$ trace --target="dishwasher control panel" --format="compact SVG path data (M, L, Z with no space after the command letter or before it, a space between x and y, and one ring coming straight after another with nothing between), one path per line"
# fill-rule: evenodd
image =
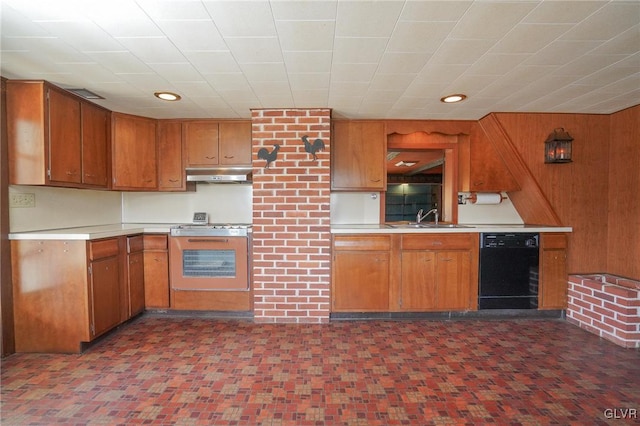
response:
M480 248L537 248L539 245L539 234L535 233L483 233L481 235Z

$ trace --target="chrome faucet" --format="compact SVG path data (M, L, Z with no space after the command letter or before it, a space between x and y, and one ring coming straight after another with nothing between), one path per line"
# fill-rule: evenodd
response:
M435 223L437 226L439 217L437 208L435 208L428 211L428 212L423 215L423 209L419 210L416 216L416 223L420 223L428 216L432 213L434 213L435 221Z

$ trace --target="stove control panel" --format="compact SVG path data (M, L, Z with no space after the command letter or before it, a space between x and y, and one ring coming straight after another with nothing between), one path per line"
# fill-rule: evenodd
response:
M208 222L208 214L205 212L195 212L193 216L193 223L196 224L207 224Z

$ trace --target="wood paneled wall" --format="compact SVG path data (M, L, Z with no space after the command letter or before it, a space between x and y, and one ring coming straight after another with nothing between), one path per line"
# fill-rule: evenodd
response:
M640 105L611 115L609 179L608 217L607 272L640 280Z
M574 228L569 240L568 273L608 272L607 263L609 184L609 165L610 115L572 114L499 113L495 115L499 124L507 134L562 224ZM566 164L544 164L544 142L550 133L557 127L563 127L573 138L573 162ZM523 192L522 197L529 196ZM618 167L612 163L610 167Z

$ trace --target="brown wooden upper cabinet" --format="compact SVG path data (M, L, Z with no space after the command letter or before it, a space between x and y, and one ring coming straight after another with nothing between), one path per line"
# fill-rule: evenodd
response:
M182 129L186 154L185 166L189 168L200 168L233 165L251 165L251 121L233 121L225 122L205 120L198 121L184 121Z
M384 191L386 187L386 168L385 164L386 154L386 139L384 122L370 121L348 121L334 121L333 126L333 138L331 150L332 157L331 190L366 191Z
M519 185L508 169L499 153L480 127L476 124L470 136L461 140L459 152L459 190L470 192L516 191L520 189Z
M112 173L113 177L112 188L119 190L154 190L158 188L157 179L156 120L143 117L119 113L112 113Z
M159 120L157 125L158 151L158 189L161 191L186 191L186 182L183 161L182 128L182 121L164 120Z
M9 144L10 184L42 185L87 188L108 188L109 184L108 168L109 111L44 81L7 81L7 125Z

